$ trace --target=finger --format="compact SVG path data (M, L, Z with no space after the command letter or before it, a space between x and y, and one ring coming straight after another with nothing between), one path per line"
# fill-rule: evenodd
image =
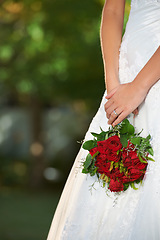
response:
M110 115L108 122L108 124L112 124L117 117L118 119L119 114L121 114L122 110L120 108L116 108L116 110L113 110L111 114Z
M108 99L112 97L115 93L117 90L117 88L113 88L115 89L112 89L110 93L108 94L107 95L105 98Z
M110 115L106 113L107 120L108 119L110 118Z
M134 118L138 115L139 111L137 107L132 113L134 114Z
M136 108L132 113L136 115L137 113L138 115L138 109Z
M108 123L109 124L110 124L111 126L112 122L114 122L114 121L117 117L117 115L113 112L112 112L109 118Z
M138 115L139 111L138 109L139 108L135 109L135 113L133 114Z
M135 115L136 114L136 110L135 109L132 113Z
M107 111L107 109L114 103L113 100L111 100L111 99L107 101L104 106L106 113Z
M110 116L112 112L114 112L114 111L117 107L116 108L115 104L113 104L109 107L108 108L107 110L106 108L106 114L108 114ZM114 114L115 114L116 113L114 113Z
M120 123L120 122L124 120L124 118L129 114L125 114L127 113L123 111L121 113L117 118L116 120L115 118L115 120L112 124L113 127Z
M111 114L114 110L110 113L106 113L106 115L108 119L109 120L111 116Z

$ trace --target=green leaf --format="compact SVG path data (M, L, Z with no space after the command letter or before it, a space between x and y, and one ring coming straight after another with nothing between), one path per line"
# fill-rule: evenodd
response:
M101 132L104 132L102 128L100 127Z
M132 135L134 134L135 130L134 126L130 124L129 120L128 119L124 119L121 124L120 130L119 130L121 134L125 134L126 133Z
M122 124L126 124L125 125L129 124L129 121L126 117L122 122Z
M131 187L135 190L137 190L139 189L135 187L134 182L132 182L130 183Z
M147 161L143 160L143 159L139 153L138 155L138 159L139 157L140 162L145 163L147 163Z
M129 185L127 182L125 185L124 183L124 189L122 190L126 191L128 189Z
M97 137L101 134L99 134L92 132L90 133L95 137Z
M118 168L119 166L119 162L116 162L114 165L115 168Z
M88 150L92 149L92 148L96 147L96 141L94 140L88 140L90 141L86 141L82 146L83 149Z
M130 142L131 140L131 144L132 143L135 145L140 145L141 141L141 137L135 137L131 138Z
M138 133L136 134L139 135L142 133L143 129Z
M153 149L151 147L147 149L148 153L153 156L154 154Z
M109 137L108 131L105 136L105 140L107 140Z
M121 133L120 138L120 140L122 144L123 147L127 147L128 143L128 139L127 135L122 135Z
M149 134L146 138L146 140L150 140L151 139L151 135Z
M109 172L110 171L113 169L114 161L111 161Z
M91 176L94 176L96 174L97 168L94 168L90 173Z
M92 157L92 159L96 157L99 153L99 151L97 151Z
M82 170L82 173L87 174L90 172L86 169L84 167Z
M85 169L88 169L89 165L90 166L92 162L92 157L90 153L87 155L87 156L85 161L83 165Z
M101 129L101 133L98 134L98 133L91 132L92 135L96 138L97 138L97 141L101 141L106 139L109 137L106 138L107 135L108 137L108 131L106 132Z
M129 124L128 127L128 133L132 135L133 133L134 135L135 129L133 125Z
M148 160L156 162L155 161L153 158L149 157L147 157L147 161Z
M119 131L120 131L121 134L123 134L127 133L127 129L128 129L126 125L122 125L122 126Z
M105 140L106 134L106 132L102 131L97 138L97 141L101 141Z

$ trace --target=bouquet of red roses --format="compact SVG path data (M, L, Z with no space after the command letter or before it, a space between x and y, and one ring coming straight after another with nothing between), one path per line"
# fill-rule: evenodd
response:
M114 127L109 127L109 130L105 132L101 128L101 133L91 133L95 139L84 142L83 148L89 151L89 153L83 163L82 173L89 174L92 176L97 175L98 180L102 181L104 188L107 184L107 187L110 191L115 192L125 191L130 186L136 190L135 183L139 183L143 180L148 164L148 160L154 161L149 155L149 154L153 156L153 150L151 146L150 141L151 136L149 135L145 138L141 137L139 133L135 133L135 129L133 125L131 125L128 119L124 119L120 124Z

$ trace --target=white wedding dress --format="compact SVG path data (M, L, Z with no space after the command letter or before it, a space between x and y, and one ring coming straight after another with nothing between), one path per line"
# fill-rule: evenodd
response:
M150 90L146 97L144 102L139 107L139 113L133 121L133 114L130 114L129 119L138 132L143 128L142 136L146 136L150 133L152 137L151 142L154 152L154 156L155 162L150 161L148 167L144 183L137 191L130 188L121 194L116 201L114 193L107 196L104 189L97 183L95 185L96 190L92 189L92 194L89 188L94 183L94 178L81 173L81 163L87 155L87 151L81 148L78 154L67 181L62 194L51 225L47 240L160 240L160 79ZM160 45L160 0L132 0L131 6L131 10L125 33L122 40L119 55L119 78L121 83L126 83L132 81L158 48ZM85 140L93 138L90 132L100 132L100 127L104 130L108 129L107 119L104 108L106 92L105 92L99 109L91 123L88 131L85 136Z

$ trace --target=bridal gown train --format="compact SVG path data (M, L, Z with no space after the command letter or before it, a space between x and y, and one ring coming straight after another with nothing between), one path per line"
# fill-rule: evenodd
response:
M148 93L144 101L139 107L139 114L133 120L133 114L130 114L129 119L138 132L143 128L142 136L152 135L151 142L154 152L154 156L155 162L150 161L148 167L144 183L137 191L130 188L121 194L115 202L115 193L111 193L109 197L106 194L104 189L97 183L91 193L89 189L94 181L94 178L81 173L81 163L85 158L88 152L81 148L77 156L65 186L55 213L50 229L47 240L136 240L160 240L160 79L152 87ZM119 51L119 78L121 83L131 82L151 57L160 45L160 0L132 0L131 5L131 10L129 18ZM99 109L92 121L84 139L87 140L94 138L89 132L100 132L100 127L105 131L109 127L104 109L106 92L105 92Z

